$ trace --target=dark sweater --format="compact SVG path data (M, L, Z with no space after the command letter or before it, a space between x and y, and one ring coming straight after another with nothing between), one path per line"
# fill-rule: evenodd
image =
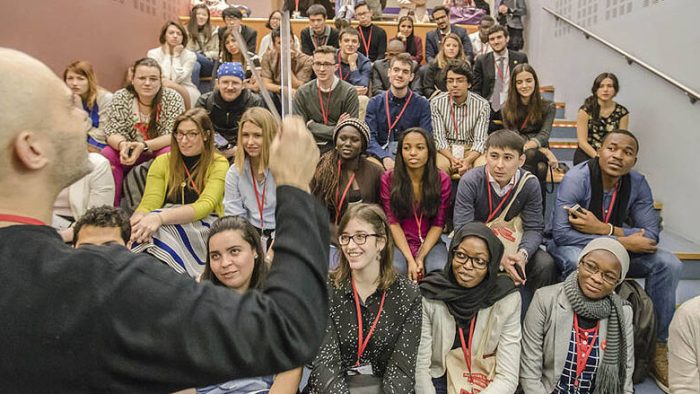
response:
M326 281L329 237L327 213L310 195L288 185L277 188L275 258L264 289L240 294L209 282L199 283L177 273L146 254L134 254L120 246L74 249L64 244L54 229L44 226L13 226L0 229L0 350L0 392L7 393L85 393L102 392L125 393L164 393L245 377L266 375L294 368L312 360L323 338L328 312Z
M230 102L223 100L219 91L215 90L201 95L197 101L196 106L206 109L213 124L215 131L222 135L232 146L237 144L238 123L242 115L248 108L255 107L263 107L263 101L257 94L253 93L246 89L243 89L240 95L234 100Z
M505 219L509 221L519 214L523 222L524 233L519 248L524 248L532 258L543 240L544 223L542 209L542 197L538 178L530 178L525 184L522 190L517 196L510 210L506 215ZM488 196L486 187L485 166L481 166L470 170L460 179L454 206L454 228L459 229L464 225L474 221L485 222L489 213ZM491 187L492 205L495 209L502 200ZM504 202L503 209L507 206L512 198L514 191L510 195L508 201ZM521 179L525 171L519 168ZM500 211L496 216L500 215Z
M368 43L369 52L366 49L361 35L359 38L359 47L358 51L367 57L373 62L379 59L383 59L385 55L387 43L387 39L386 30L376 25L372 24L366 27L358 26L358 32L364 35L364 39L369 41Z

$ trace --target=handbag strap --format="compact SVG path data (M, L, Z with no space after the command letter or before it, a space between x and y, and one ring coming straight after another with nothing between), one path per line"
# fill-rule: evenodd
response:
M507 213L510 209L513 203L518 195L522 190L524 186L526 181L531 178L534 178L534 175L529 172L525 171L523 175L519 181L516 189L508 205L504 208L496 219L500 219L505 221L505 217Z

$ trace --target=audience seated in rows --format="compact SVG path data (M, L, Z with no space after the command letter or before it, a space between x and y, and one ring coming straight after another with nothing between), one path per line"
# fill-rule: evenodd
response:
M437 26L435 30L429 31L426 35L426 62L431 63L436 57L441 47L441 44L446 35L450 33L457 35L463 48L463 52L471 64L474 59L474 53L466 30L459 26L450 24L449 15L449 8L440 5L433 8L432 13L432 17Z
M636 137L626 130L613 130L605 136L598 151L598 157L577 165L568 172L559 186L556 201L547 230L547 250L555 259L565 277L575 269L578 255L583 247L593 239L601 237L615 237L630 254L629 276L646 278L645 289L654 303L654 309L658 323L656 344L649 344L650 350L655 352L652 373L667 387L668 368L666 355L669 325L675 309L676 291L680 277L682 264L673 253L657 247L660 231L660 220L654 209L651 190L644 176L632 169L636 163L639 150L639 143Z
M170 151L172 131L177 117L185 111L182 97L174 90L163 86L161 69L156 59L144 58L135 62L132 68L132 80L126 88L118 90L114 94L105 128L108 146L100 152L110 161L115 184L115 196L114 205L119 206L124 175L134 166Z
M629 122L629 110L613 100L621 88L617 78L613 73L603 72L596 77L591 88L591 96L587 97L584 103L578 110L576 122L578 147L574 155L574 166L597 156L597 152L608 132L618 129L627 129Z
M206 109L211 120L215 131L224 139L216 142L217 147L226 158L231 159L235 155L238 136L239 120L248 109L254 107L262 107L263 103L259 96L244 86L245 75L241 63L223 63L218 68L214 91L203 94L197 102L196 107Z
M465 61L452 61L446 64L446 77L448 92L440 94L431 100L430 106L435 144L438 151L437 164L439 169L456 176L461 176L469 169L484 164L482 156L487 135L489 108L485 99L469 91L471 85L473 81L473 75L469 66Z
M91 208L86 211L75 224L74 228L75 232L75 236L72 241L75 248L79 248L87 246L106 246L115 245L126 246L130 239L131 233L130 218L125 212L118 208L113 207L111 203L108 205L96 206Z
M527 0L501 0L498 9L498 18L500 24L507 27L510 38L508 44L508 48L515 51L520 51L524 46L524 29L523 18L527 13Z
M474 221L456 231L451 243L448 257L442 270L428 274L419 286L423 297L423 315L420 346L416 363L416 394L475 392L514 393L517 386L521 345L520 297L512 280L508 276L499 275L499 265L504 252L502 243L487 226Z
M337 75L340 79L349 83L355 87L357 94L366 96L369 92L369 86L371 78L372 68L372 63L367 57L358 51L360 44L360 36L357 29L349 28L344 28L340 34L340 48L337 52L337 58L338 66L336 70Z
M357 30L361 42L358 52L365 56L372 62L383 58L386 52L387 38L386 30L372 23L372 12L366 2L360 2L355 6L355 16L358 22Z
M384 173L382 177L381 194L382 205L389 221L392 236L396 244L396 252L394 256L394 269L403 275L407 273L414 282L420 280L425 273L441 269L447 259L447 249L441 238L443 228L451 203L451 183L448 175L436 167L436 150L431 135L421 128L412 128L405 131L399 140L395 168Z
M197 72L197 67L195 66L192 77L195 85L199 88L199 81L201 77L211 78L214 71L214 63L218 58L220 45L218 28L211 25L210 16L210 11L206 4L200 4L193 7L190 16L187 26L187 43L186 48L195 53L197 61L199 65L199 72Z
M224 200L225 215L238 215L244 217L256 228L265 242L265 251L269 247L275 230L276 186L275 181L270 172L269 165L271 144L277 132L279 125L271 113L266 108L249 108L241 117L234 163L230 167L226 176Z
M237 7L229 7L222 11L222 18L226 28L222 29L218 29L219 41L223 45L225 42L224 32L229 29L236 30L239 32L246 43L246 51L256 53L257 33L255 29L249 27L242 23L243 14Z
M420 127L431 136L432 134L432 127L430 115L430 105L427 99L413 92L409 86L414 77L414 65L407 52L392 57L388 73L390 88L386 91L380 93L372 98L367 106L366 120L371 132L368 153L375 158L387 169L393 169L395 156L401 152L397 150L397 145L405 130L416 127Z
M104 130L113 95L112 93L99 86L92 65L86 61L78 60L67 66L63 74L63 80L73 93L76 103L84 109L88 115L85 128L87 132L88 150L98 152L106 146L106 136Z
M197 61L197 57L195 53L185 48L187 41L187 34L185 29L178 23L174 21L169 21L162 27L159 39L161 46L148 51L147 57L155 59L159 63L162 74L162 83L164 87L174 89L183 97L185 109L189 109L196 101L201 94L193 82L192 77L194 66Z
M388 74L390 64L392 59L398 54L405 53L404 44L399 40L395 38L388 42L387 46L387 50L384 58L376 61L372 64L372 81L370 85L371 89L371 97L373 97L380 93L389 89L390 85ZM413 66L412 70L414 77L410 84L413 91L416 86L420 87L420 80L418 77L419 63L412 61Z
M330 46L321 46L315 49L313 57L313 69L317 78L301 86L297 91L294 98L294 113L301 116L314 137L322 153L329 151L333 148L333 130L339 122L349 117L357 118L359 114L359 102L356 89L350 84L339 78L335 75L336 63L336 50Z
M392 265L393 241L386 218L379 206L360 204L349 208L339 224L338 239L342 252L338 268L331 272L328 280L330 309L326 332L322 345L312 365L312 369L306 393L348 393L351 388L366 386L374 387L373 392L385 392L406 393L412 392L415 384L415 366L420 338L421 296L417 286L395 271Z
M479 24L478 31L473 33L469 34L469 36L474 54L475 59L479 56L493 51L489 44L488 36L488 32L491 27L497 23L492 16L486 14L481 20Z
M408 52L411 56L411 59L421 65L424 55L424 51L422 39L414 34L414 20L408 16L399 17L396 36L391 39L399 39L404 44L404 52Z
M333 27L326 25L327 14L325 8L317 3L308 8L308 14L309 26L305 28L301 31L301 51L307 55L313 56L315 49L321 46L331 46L335 48L339 48L339 32Z
M266 23L265 27L272 31L265 35L262 39L257 53L261 59L267 51L273 48L273 40L274 42L273 32L281 28L282 13L278 10L273 10L270 14ZM292 34L293 40L291 47L296 50L300 50L300 42L298 38Z
M143 197L138 207L131 217L133 252L147 252L180 273L185 273L196 279L201 274L206 260L206 246L204 242L210 226L217 217L223 215L224 178L228 167L228 162L214 147L214 129L204 109L194 108L177 117L173 128L174 138L172 139L170 152L157 157L149 169Z

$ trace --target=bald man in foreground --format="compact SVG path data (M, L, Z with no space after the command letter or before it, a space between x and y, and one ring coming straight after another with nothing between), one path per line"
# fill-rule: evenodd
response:
M85 110L74 106L70 91L46 66L21 52L0 48L0 74L13 76L0 80L0 353L0 392L78 393L97 392L160 393L293 369L312 359L323 337L328 309L325 283L329 239L327 214L307 192L319 155L313 138L299 119L286 119L271 149L270 168L277 184L277 226L272 267L264 291L250 291L243 295L206 283L199 284L177 273L145 254L133 254L121 247L91 247L76 249L65 246L55 230L43 223L50 222L53 203L59 191L89 172L84 128Z

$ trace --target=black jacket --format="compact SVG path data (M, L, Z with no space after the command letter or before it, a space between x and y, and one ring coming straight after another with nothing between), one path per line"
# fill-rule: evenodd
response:
M473 70L474 72L474 81L471 86L470 90L478 94L487 100L490 100L495 83L496 76L495 67L495 60L494 53L491 52L480 56L476 59ZM516 65L529 62L527 56L525 53L508 50L508 56L509 70L513 70Z
M188 276L181 275L146 254L134 254L120 246L74 249L64 244L53 228L45 226L13 226L0 229L0 377L1 393L107 393L167 393L191 387L199 387L243 377L262 376L295 368L313 359L324 335L328 313L328 295L326 287L329 237L327 211L310 195L288 185L277 188L276 235L272 267L262 291L252 290L243 295L208 282L198 284Z
M310 27L305 27L301 32L301 49L303 53L312 56L314 51L316 47L314 44L312 37L312 32ZM335 48L339 48L339 32L334 28L330 27L330 32L327 40L325 44L331 46Z
M259 95L244 88L238 98L231 102L227 102L223 100L218 89L199 96L196 106L207 110L214 126L215 131L220 134L233 146L237 144L238 123L242 115L248 108L255 107L264 107L263 102Z

